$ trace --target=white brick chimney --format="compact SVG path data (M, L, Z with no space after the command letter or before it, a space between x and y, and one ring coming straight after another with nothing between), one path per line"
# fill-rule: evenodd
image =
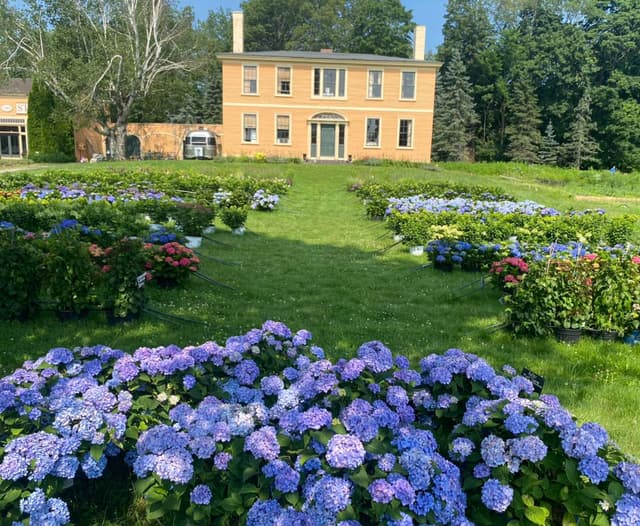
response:
M424 60L425 56L426 42L426 27L422 25L416 25L414 32L414 60Z
M233 45L233 53L244 53L244 26L243 11L234 11L232 14L232 23Z

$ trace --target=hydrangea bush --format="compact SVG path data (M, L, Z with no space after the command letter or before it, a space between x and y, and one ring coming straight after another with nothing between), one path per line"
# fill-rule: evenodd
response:
M202 524L291 525L489 525L637 525L640 517L640 466L629 461L610 442L606 431L596 423L578 424L553 395L537 395L531 382L507 366L500 375L485 360L457 349L424 357L415 369L404 356L396 356L380 341L365 343L351 359L328 360L321 348L311 345L309 331L293 332L281 323L268 321L260 328L228 339L223 346L213 342L185 347L140 348L131 354L101 346L51 350L0 381L0 524L67 524L72 519L62 489L85 478L101 477L108 462L121 457L129 464L138 494L146 500L149 519L184 520Z

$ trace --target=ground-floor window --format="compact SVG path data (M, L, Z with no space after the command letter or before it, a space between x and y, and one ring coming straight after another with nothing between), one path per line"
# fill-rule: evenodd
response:
M380 145L380 118L367 118L366 123L366 147L376 147Z
M403 147L408 148L412 147L413 121L412 119L399 119L398 138L398 147Z
M276 142L279 144L290 144L290 117L287 115L276 115Z
M257 134L257 114L244 114L243 119L243 141L247 143L258 143Z

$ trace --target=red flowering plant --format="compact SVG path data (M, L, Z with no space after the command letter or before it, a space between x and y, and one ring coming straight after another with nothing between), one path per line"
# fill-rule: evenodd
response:
M490 268L491 280L495 287L508 294L513 292L514 288L522 282L525 274L529 272L529 266L522 258L516 257L507 257L493 263Z
M147 259L146 268L151 272L153 279L158 285L166 287L184 283L192 273L196 272L199 268L200 260L191 249L177 242L169 242L161 245L156 245L149 243L145 244L145 248L147 255Z

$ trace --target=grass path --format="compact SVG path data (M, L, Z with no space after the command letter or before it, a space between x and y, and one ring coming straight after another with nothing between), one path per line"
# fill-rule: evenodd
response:
M586 341L575 346L557 343L552 338L526 339L491 329L500 321L501 306L496 292L480 286L480 275L457 272L447 274L419 266L427 260L413 257L402 246L379 252L393 242L381 222L368 221L355 194L345 191L351 181L386 173L380 169L344 165L328 166L298 165L251 165L224 169L291 177L294 184L275 213L250 213L246 236L232 236L224 226L202 245L203 273L234 288L229 290L193 278L184 290L169 291L149 290L153 307L163 312L191 319L197 323L172 323L147 315L139 322L114 328L105 325L102 313L94 313L86 320L65 324L59 323L51 313L42 312L36 320L25 324L0 322L0 372L7 373L26 359L43 355L50 347L104 344L130 351L140 346L196 344L209 339L220 341L262 324L267 319L281 320L294 329L308 328L314 335L314 342L323 347L332 358L353 356L363 341L381 340L395 353L408 355L415 363L422 356L456 347L482 356L498 368L507 362L519 369L525 366L546 377L545 392L557 394L579 419L601 422L626 451L640 457L640 364L638 348L621 344ZM446 181L447 174L412 170L413 174ZM498 179L477 181L482 184L500 185Z

